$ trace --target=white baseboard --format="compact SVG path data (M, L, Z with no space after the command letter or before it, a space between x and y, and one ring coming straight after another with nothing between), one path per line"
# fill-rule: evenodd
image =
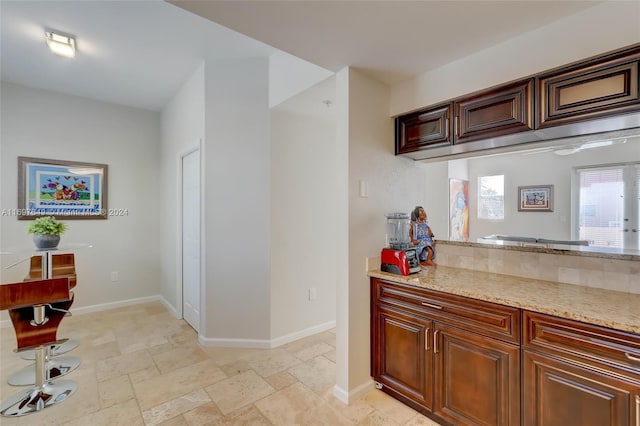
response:
M88 306L75 308L74 306L71 310L72 315L80 315L97 312L128 306L144 303L159 301L164 305L175 315L176 311L168 303L163 297L159 295L151 296L120 301ZM12 325L10 320L2 320L0 323L0 328L10 327Z
M224 347L245 348L271 349L269 340L248 339L218 338L207 338L200 335L198 337L198 341L202 346L209 347Z
M336 326L336 321L335 320L322 324L321 324L283 336L271 340L271 349L297 340L306 337L335 328Z
M364 383L358 386L354 389L349 392L346 391L342 388L337 385L334 386L333 393L336 398L347 405L360 399L366 395L374 389L374 384L373 380L369 380Z
M293 341L335 328L337 322L331 321L326 323L318 325L270 340L262 339L242 339L206 338L199 334L198 340L201 345L207 347L230 347L247 348L270 349L280 346Z

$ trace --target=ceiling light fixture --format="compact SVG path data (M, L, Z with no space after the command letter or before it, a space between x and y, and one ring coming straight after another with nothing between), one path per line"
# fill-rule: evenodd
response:
M72 36L66 35L52 31L46 31L46 40L47 44L52 52L60 56L67 58L73 58L75 55L75 38Z

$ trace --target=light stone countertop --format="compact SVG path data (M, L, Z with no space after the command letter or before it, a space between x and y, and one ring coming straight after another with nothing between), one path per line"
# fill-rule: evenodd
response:
M534 279L442 266L439 266L406 276L397 275L374 270L368 272L369 276L443 292L501 304L593 324L624 331L640 334L640 294L627 293Z

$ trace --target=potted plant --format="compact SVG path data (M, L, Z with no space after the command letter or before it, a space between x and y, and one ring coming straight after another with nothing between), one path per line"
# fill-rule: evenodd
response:
M45 216L37 218L27 226L27 233L33 234L33 241L38 249L53 249L58 246L60 239L60 235L64 233L67 228L66 224L57 220L52 216Z

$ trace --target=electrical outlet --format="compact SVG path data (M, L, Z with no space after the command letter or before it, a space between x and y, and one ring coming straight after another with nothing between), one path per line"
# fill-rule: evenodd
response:
M313 301L316 300L317 296L317 289L315 288L309 288L309 301Z
M110 275L110 278L112 282L116 282L119 281L119 275L117 271L112 271Z

